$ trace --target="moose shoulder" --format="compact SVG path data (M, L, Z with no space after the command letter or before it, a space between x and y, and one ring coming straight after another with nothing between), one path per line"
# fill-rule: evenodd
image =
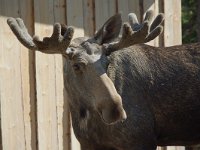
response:
M72 27L62 26L58 23L54 25L54 30L52 36L44 38L41 42L38 37L31 37L28 33L21 19L16 19L12 18L8 19L8 23L14 33L23 45L32 50L36 50L50 54L59 53L66 57L66 63L64 69L65 87L70 97L69 102L72 118L72 122L75 134L81 145L82 150L155 150L157 145L161 146L168 145L188 145L200 143L200 43L193 44L158 48L142 44L154 39L162 32L162 27L163 15L159 14L151 23L153 12L148 10L142 24L138 23L137 18L134 13L129 15L129 22L122 25L121 16L118 14L110 18L92 38L78 38L71 41L74 32ZM116 40L122 27L122 37Z

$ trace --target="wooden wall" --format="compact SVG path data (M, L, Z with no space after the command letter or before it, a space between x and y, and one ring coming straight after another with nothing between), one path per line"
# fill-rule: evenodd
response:
M30 33L39 35L40 37L49 36L52 31L52 25L56 22L66 23L75 27L75 37L92 35L110 16L118 12L122 13L123 20L127 22L127 14L134 11L139 17L139 21L143 17L142 14L149 9L153 9L156 13L161 12L165 13L164 33L158 38L149 44L157 46L168 46L176 44L181 44L181 0L0 0L0 88L0 114L1 116L0 149L7 150L76 150L80 149L70 125L70 119L67 101L67 94L64 89L63 82L63 65L64 61L61 55L46 55L39 52L32 52L23 47L16 39L6 23L7 17L22 17ZM162 148L162 150L180 150L185 149L182 147L170 147L166 148Z

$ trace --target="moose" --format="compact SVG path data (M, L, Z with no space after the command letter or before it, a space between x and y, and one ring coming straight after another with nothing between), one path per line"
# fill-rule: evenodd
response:
M64 68L64 84L70 98L69 105L72 118L72 123L75 134L81 145L81 150L155 150L157 146L178 145L191 145L200 143L200 43L167 47L155 47L144 44L154 39L161 34L163 28L162 23L164 19L164 14L159 14L153 20L153 11L147 11L142 23L139 23L134 13L129 13L129 22L122 24L121 14L117 14L108 19L104 25L97 31L93 37L82 37L72 40L74 31L73 27L69 27L56 23L51 37L45 37L42 41L36 36L30 36L21 18L9 18L7 21L11 29L21 43L30 50L35 50L49 54L62 54L66 60Z

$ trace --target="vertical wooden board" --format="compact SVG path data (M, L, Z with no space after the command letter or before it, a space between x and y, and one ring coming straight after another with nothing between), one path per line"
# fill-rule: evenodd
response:
M170 46L178 44L181 44L182 39L181 34L181 1L177 0L163 0L159 3L161 3L161 9L164 9L160 11L163 12L164 12L165 17L164 26L164 35L163 40L164 46ZM167 150L185 150L185 147L167 146L169 147L166 147Z
M128 21L128 14L131 13L135 13L137 16L139 23L140 21L140 17L141 19L140 14L141 16L140 7L140 0L123 0L125 1L118 0L117 3L118 1L117 5L118 3L118 12L121 13L122 13L122 19L123 23Z
M22 80L23 100L24 120L25 128L25 132L26 150L36 150L37 148L37 140L36 119L36 105L35 84L35 62L34 51L29 50L22 45L20 43L21 51L21 60ZM33 0L21 0L19 4L20 4L20 16L23 20L30 34L32 35L34 34L34 30L33 5Z
M0 150L3 150L3 145L2 145L2 128L1 128L1 90L0 90ZM1 85L1 81L0 81L0 85ZM1 39L1 36L0 36L0 39ZM0 42L0 44L2 43ZM0 41L2 41L0 40ZM1 32L0 32L1 33ZM0 86L1 87L1 86Z
M165 19L166 17L164 24L164 46L170 46L180 44L182 43L181 26L181 2L178 0L164 0L164 6Z
M9 1L5 0L0 0L0 23L1 25L0 32L0 83L1 117L2 136L3 140L2 142L3 146L3 149L8 150L25 150L24 125L23 107L22 96L22 84L21 77L22 71L20 66L21 52L20 48L20 44L9 28L6 22L8 16L17 17L19 16L19 9L18 0Z
M95 10L94 5L94 0L84 0L82 1L83 3L83 14L84 30L85 36L90 36L94 35L95 29L95 23L94 8Z
M185 147L181 146L169 146L168 145L167 150L185 150Z
M157 147L157 150L167 150L166 147Z
M56 88L55 57L54 55L50 55L39 53L41 52L36 52L36 78L37 100L37 110L38 132L38 144L39 150L58 150L58 137L57 114L57 109L56 104L57 106L56 98L57 90ZM35 34L41 37L48 36L52 33L52 26L54 22L54 10L53 6L54 2L53 0L45 0L41 1L39 0L35 0L34 3L35 21Z
M0 150L3 150L2 141L2 134L1 121L1 85L0 88ZM0 38L0 44L2 44L1 41L1 35ZM0 86L1 84L1 79L0 81ZM1 32L0 31L0 33L1 33ZM0 46L0 48L1 48L1 47Z
M164 24L164 46L170 46L174 45L174 41L173 34L175 30L173 24L173 17L174 13L173 9L172 5L173 7L173 0L164 0L164 7L165 19L166 17ZM166 12L168 13L165 13Z
M70 138L71 138L69 134L70 132L70 123L69 125L70 120L69 113L69 109L67 105L67 96L63 84L64 86L63 75L63 63L62 56L56 55L55 58L56 68L55 66L56 76L56 91L57 109L57 113L58 139L58 145L59 150L70 150Z
M154 12L154 16L156 16L157 15L159 11L158 0L150 0L146 1L143 1L143 7L144 13L148 10L153 10Z
M128 20L128 14L131 13L135 13L137 15L138 19L139 22L140 20L140 14L141 16L140 11L140 6L139 4L140 0L125 0L121 1L123 0L118 0L118 12L121 13L122 13L122 18L123 22L127 22Z
M127 13L135 13L138 19L138 21L142 21L140 19L141 17L139 16L143 14L140 13L140 9L139 0L129 0L128 2L129 12Z
M66 92L64 88L63 71L63 63L64 61L61 55L55 55L55 67L56 87L56 91L57 109L57 114L58 132L58 146L59 150L70 150L70 123L69 125L70 120L69 115L69 110L67 104L67 97ZM54 0L54 18L55 22L65 23L66 25L66 1L64 0Z
M66 0L67 2L67 25L74 26L75 28L75 32L73 38L79 37L83 37L84 36L84 32L83 28L84 30L83 19L83 9L82 0Z
M118 0L118 12L121 13L122 13L122 20L123 22L127 22L128 20L128 14L130 13L129 10L129 2L131 1L127 0Z
M175 31L174 36L173 34L174 39L174 43L175 45L182 44L182 32L181 17L181 1L179 0L173 0L174 3L173 4L174 15L173 19ZM168 12L167 10L166 13Z
M95 22L96 30L100 29L102 26L106 21L108 19L115 14L116 14L117 10L116 5L116 1L114 0L95 0Z
M66 0L67 4L67 24L70 25L74 26L75 32L73 38L82 37L84 36L84 32L83 17L83 5L82 0ZM75 136L74 133L72 126L71 127L71 149L74 150L80 150L80 145ZM75 8L77 9L74 9Z

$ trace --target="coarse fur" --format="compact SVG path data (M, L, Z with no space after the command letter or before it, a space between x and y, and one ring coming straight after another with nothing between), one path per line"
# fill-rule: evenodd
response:
M186 45L164 48L157 48L143 44L130 47L111 54L108 59L109 63L108 67L106 67L108 75L113 82L118 92L122 98L123 106L127 114L127 118L124 122L120 122L113 125L107 125L101 121L101 119L97 112L92 107L88 107L84 102L87 100L82 99L82 95L80 95L74 90L70 78L67 78L73 74L69 74L70 66L66 65L65 79L66 83L65 84L67 90L72 96L70 98L72 102L79 102L76 104L71 104L70 109L72 117L72 121L75 134L81 144L83 150L98 150L102 149L107 150L155 150L157 145L161 146L170 145L188 145L200 143L200 58L200 43ZM85 122L84 127L81 127L83 122ZM106 62L102 59L102 65ZM73 97L78 94L77 98Z
M64 75L65 87L69 96L69 105L72 118L72 123L75 134L81 145L81 150L155 150L157 146L176 145L191 145L200 143L200 43L168 47L154 47L143 44L137 44L147 42L158 36L162 31L163 14L158 15L151 25L150 21L153 15L151 11L148 11L143 23L139 24L134 14L130 14L129 24L125 23L122 28L122 37L117 41L113 42L119 34L122 24L121 17L119 14L112 16L92 38L77 38L72 41L73 31L73 27L63 27L59 24L55 24L53 33L51 37L45 37L42 41L35 37L32 38L28 33L21 19L16 19L12 18L8 19L8 23L14 33L23 45L33 50L38 50L44 53L53 54L57 53L61 54L67 58L64 69Z

